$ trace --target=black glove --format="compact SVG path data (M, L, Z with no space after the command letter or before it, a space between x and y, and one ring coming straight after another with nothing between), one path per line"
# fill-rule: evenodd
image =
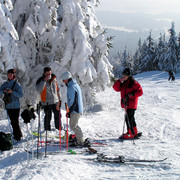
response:
M124 96L130 98L134 96L132 93L128 93L130 94L127 94Z
M129 97L128 96L124 96L126 97L122 98L122 103L125 105L127 105L129 101Z

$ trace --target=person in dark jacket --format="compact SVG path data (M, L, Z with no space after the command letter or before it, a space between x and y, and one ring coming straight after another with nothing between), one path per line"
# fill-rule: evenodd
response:
M175 73L171 70L169 70L168 73L169 73L169 77L168 80L171 81L169 80L174 81L175 79Z
M7 94L11 96L11 102L7 103L5 103L5 107L7 111L7 113L11 122L12 127L13 131L13 136L16 141L20 141L22 136L21 128L20 127L19 123L20 105L19 98L21 98L23 96L22 89L21 85L19 84L15 78L16 78L16 70L14 69L9 69L7 72L8 80L3 83L0 88L0 95L5 94Z
M125 69L123 72L123 77L122 77L114 83L113 88L115 91L120 92L121 92L121 107L125 109L126 113L125 119L127 127L127 131L129 131L125 134L123 134L123 138L125 139L134 138L137 134L138 133L134 115L135 115L135 110L137 109L138 99L143 93L142 87L141 86L133 77L130 69L129 68L125 68Z

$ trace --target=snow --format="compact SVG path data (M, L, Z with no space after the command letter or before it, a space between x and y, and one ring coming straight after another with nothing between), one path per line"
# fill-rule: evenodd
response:
M29 138L29 144L31 144L31 136L28 132L21 118L20 122L24 136L24 140L16 145L16 148L9 151L5 151L0 154L0 179L7 180L15 179L32 180L69 179L180 179L180 150L180 123L179 119L180 115L180 74L176 74L176 81L172 82L168 81L168 72L153 71L140 74L134 77L142 86L144 93L139 99L138 109L135 114L138 130L144 132L140 140L131 141L119 142L117 139L123 130L124 118L124 111L120 107L120 94L116 92L112 88L106 88L105 91L96 94L96 103L93 108L88 110L81 118L79 123L84 133L84 137L91 137L91 139L104 139L107 145L94 147L99 153L103 153L107 155L122 155L127 158L150 159L161 159L168 158L164 162L154 163L139 163L136 165L128 165L108 163L101 163L87 160L91 158L96 158L96 155L78 154L71 155L66 152L66 148L62 148L61 153L54 155L40 156L38 160L35 156L32 160L32 156L24 151L27 145L26 139ZM7 118L0 121L0 131L7 132L9 131ZM28 125L30 129L37 131L37 120L31 121L31 125ZM59 147L48 146L46 150L50 151L54 150L59 151ZM65 112L66 111L62 110L62 118L64 125L66 121ZM83 149L77 149L77 153L86 151ZM36 146L34 143L34 148L36 151ZM40 151L44 152L44 147ZM54 127L53 120L51 125ZM43 117L43 111L40 116ZM41 123L43 127L43 118Z

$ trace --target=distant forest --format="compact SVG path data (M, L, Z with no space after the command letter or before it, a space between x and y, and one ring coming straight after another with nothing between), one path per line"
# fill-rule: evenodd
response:
M133 54L125 48L124 52L120 53L119 53L114 57L112 57L110 61L113 66L114 75L117 77L121 76L122 71L125 67L129 67L133 70L133 74L136 74L147 71L152 71L156 70L163 71L167 71L171 70L175 72L175 73L180 72L180 32L177 37L176 35L175 28L175 24L173 21L171 27L168 31L170 35L169 39L170 40L166 41L165 33L162 35L161 33L158 41L155 41L152 36L152 32L150 31L149 35L145 41L143 42L139 38L138 45L136 52Z

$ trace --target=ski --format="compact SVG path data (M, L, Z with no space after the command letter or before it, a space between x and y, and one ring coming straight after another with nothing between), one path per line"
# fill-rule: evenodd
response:
M86 152L78 152L78 151L74 149L70 149L67 151L51 151L47 152L47 155L54 155L62 153L67 154L85 154L87 152L89 154L96 154L97 152L98 151L93 148L88 148L84 151ZM38 155L36 154L40 155L44 155L46 153L42 152L32 151L34 152L30 151L26 150L28 149L24 149L25 151L26 152L30 154L33 154Z
M48 150L47 155L54 155L62 153L71 154L77 154L76 151L69 149L71 150L65 151L49 151ZM45 155L45 153L44 152L40 152L34 151L34 152L26 150L27 149L24 149L27 153L32 154L38 155L36 154L41 155Z
M92 145L93 146L97 145L98 146L102 146L100 145L104 146L108 144L101 142L90 142L90 147ZM59 141L52 140L48 140L47 143L50 144L59 144ZM39 140L38 143L44 143L47 141L41 140ZM62 144L66 143L66 141L61 141ZM74 147L76 147L75 145Z
M60 139L59 138L59 136L53 135L48 135L47 137L50 138ZM38 136L38 133L37 132L33 132L34 137L35 136ZM46 137L46 136L45 134L41 134L42 137ZM64 136L60 137L63 138L64 138Z
M126 158L123 156L113 157L109 157L103 154L98 154L97 159L97 161L102 162L107 162L122 163L130 163L128 162L132 163L135 162L133 163L140 162L148 163L155 162L162 162L166 160L167 158L157 160L153 160L139 159L132 159Z
M119 138L120 141L129 140L135 140L140 139L141 135L142 137L142 132L140 132L135 136L134 137L134 138L127 139L123 138L123 136L122 134Z

